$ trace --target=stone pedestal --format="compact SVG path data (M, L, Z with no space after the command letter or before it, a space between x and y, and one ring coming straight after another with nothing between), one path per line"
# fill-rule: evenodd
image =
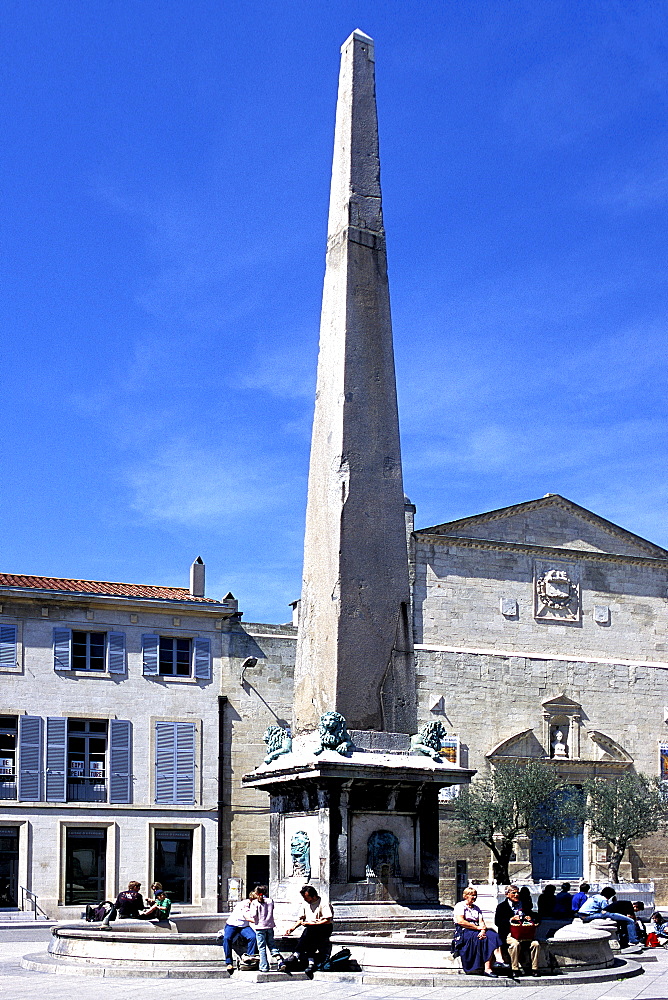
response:
M302 885L312 883L322 897L335 904L434 904L438 902L438 792L441 787L469 782L471 771L409 752L410 740L404 734L352 732L356 748L346 757L330 749L314 756L315 734L302 736L293 743L294 751L244 777L243 785L265 789L270 794L271 881L270 892L276 904L297 904ZM383 906L368 907L370 917Z

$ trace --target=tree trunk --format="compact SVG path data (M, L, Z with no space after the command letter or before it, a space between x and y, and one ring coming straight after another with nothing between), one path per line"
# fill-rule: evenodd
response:
M493 866L494 870L494 876L498 884L503 885L507 885L511 882L508 868L512 854L513 848L513 842L508 843L503 843L500 847L496 847L493 851L496 861Z
M608 862L608 873L610 881L614 884L619 884L619 867L624 855L624 850L614 849Z

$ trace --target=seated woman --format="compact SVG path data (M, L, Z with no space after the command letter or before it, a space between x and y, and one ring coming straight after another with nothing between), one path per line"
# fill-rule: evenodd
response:
M499 963L503 962L501 949L502 943L498 934L493 930L487 928L481 909L476 905L477 889L468 886L463 893L464 900L454 906L453 917L456 927L455 934L460 937L459 953L463 971L468 974L484 971L484 975L491 978L498 978L492 970L492 961L494 957Z
M155 898L151 906L139 915L141 919L156 919L160 921L168 921L171 908L171 902L164 891L161 889L155 892Z

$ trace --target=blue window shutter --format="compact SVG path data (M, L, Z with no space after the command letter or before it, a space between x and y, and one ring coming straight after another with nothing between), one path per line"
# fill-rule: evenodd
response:
M198 679L211 680L211 643L209 638L194 638L194 645L195 677Z
M125 633L115 632L110 632L107 636L107 654L108 672L112 674L124 674L126 671L126 638Z
M109 772L109 803L132 803L132 774L131 770L132 752L132 725L130 721L113 719L110 721L108 762Z
M71 630L60 628L54 628L53 633L54 655L54 669L57 671L67 671L71 669Z
M159 635L146 634L142 636L143 664L143 674L146 676L153 676L158 675L158 661Z
M191 723L176 723L176 759L175 804L195 804L195 725Z
M66 802L67 719L56 717L47 719L46 782L46 801Z
M15 625L0 625L0 668L5 667L15 667L17 662L17 629Z
M21 715L19 719L19 768L18 799L22 801L41 801L43 784L43 719L40 717Z
M156 726L156 775L155 798L156 803L173 803L175 792L175 723L157 721Z

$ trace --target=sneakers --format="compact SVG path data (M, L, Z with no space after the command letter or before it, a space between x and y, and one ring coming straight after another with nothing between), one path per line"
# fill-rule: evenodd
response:
M225 967L229 975L232 975L235 970L233 964L229 964Z
M310 965L304 970L306 976L309 980L313 980L315 970L315 966L314 965Z

